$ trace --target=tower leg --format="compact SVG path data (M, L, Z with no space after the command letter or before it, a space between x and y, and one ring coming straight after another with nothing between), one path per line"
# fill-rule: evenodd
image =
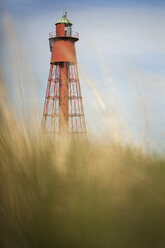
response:
M68 133L68 63L60 63L59 70L59 77L60 75L59 82L59 133L65 135Z
M48 80L46 93L44 107L43 113L42 124L42 131L45 132L46 130L46 125L48 114L49 100L51 85L53 70L53 65L51 65L50 68Z
M73 63L65 62L60 62L56 64L51 64L50 69L45 100L43 115L42 124L42 132L53 139L59 136L57 135L63 136L69 134L69 136L86 136L86 130L82 98L77 67L77 64Z

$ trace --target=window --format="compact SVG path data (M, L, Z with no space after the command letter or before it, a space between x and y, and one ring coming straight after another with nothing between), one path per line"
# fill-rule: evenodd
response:
M71 36L71 26L65 26L65 36Z

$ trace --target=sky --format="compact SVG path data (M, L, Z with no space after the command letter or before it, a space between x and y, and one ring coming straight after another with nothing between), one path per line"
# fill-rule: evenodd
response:
M137 1L131 0L105 0L77 1L71 0L67 1L43 0L4 0L3 2L11 20L20 52L20 63L24 72L25 68L23 61L26 61L26 69L31 72L33 78L38 88L37 91L42 117L42 111L49 69L50 53L48 43L48 34L55 29L54 24L60 19L63 12L68 11L68 17L73 24L73 30L80 32L80 39L76 46L77 55L80 72L80 79L87 125L88 131L102 134L105 128L102 121L101 111L105 111L105 115L109 121L113 108L118 112L121 123L125 122L134 139L137 140L140 132L141 140L147 140L150 135L154 147L158 146L164 149L165 125L165 117L163 113L165 106L164 96L165 92L165 0L141 0ZM0 37L3 42L1 47L3 58L4 77L11 85L11 73L5 72L8 65L8 57L10 57L10 51L4 37ZM95 91L97 91L103 104L98 101ZM12 38L8 38L11 39L9 43L12 48L13 45ZM30 97L28 101L33 101ZM5 27L3 32L6 32ZM94 93L93 86L95 87Z

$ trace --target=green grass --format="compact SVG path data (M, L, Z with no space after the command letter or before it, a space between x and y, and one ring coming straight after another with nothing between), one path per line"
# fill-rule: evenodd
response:
M54 144L40 137L33 135L25 124L20 124L10 106L1 100L0 109L1 114L0 121L0 248L22 248L27 247L42 248L121 248L165 248L165 159L155 159L150 155L145 155L138 149L108 144L98 141L94 142L66 141Z

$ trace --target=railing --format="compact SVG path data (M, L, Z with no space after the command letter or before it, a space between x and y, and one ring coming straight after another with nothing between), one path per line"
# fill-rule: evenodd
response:
M67 37L71 37L79 39L79 33L74 31L69 32L67 31L66 31L64 36L59 35L59 36L57 34L54 30L53 32L50 32L49 35L49 39L52 39L58 37Z

